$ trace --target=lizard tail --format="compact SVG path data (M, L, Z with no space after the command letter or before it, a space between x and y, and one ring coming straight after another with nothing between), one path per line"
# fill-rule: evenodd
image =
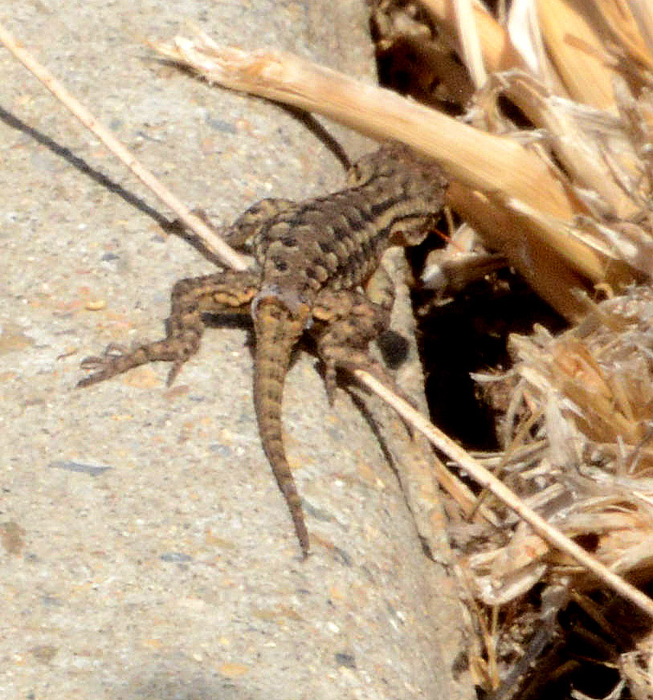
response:
M272 296L257 300L254 316L256 336L256 357L254 379L254 403L263 448L272 468L275 478L288 506L304 558L309 554L309 539L302 508L295 482L286 457L282 436L282 402L284 381L293 348L303 331L303 324L293 316L285 306Z

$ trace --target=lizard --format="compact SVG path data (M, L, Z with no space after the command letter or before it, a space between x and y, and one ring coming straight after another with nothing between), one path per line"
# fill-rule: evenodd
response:
M129 351L112 344L101 355L83 359L81 367L92 372L76 384L83 388L154 360L172 362L166 384L171 385L185 362L198 351L204 329L203 314L251 312L255 334L254 376L253 389L255 412L262 445L291 516L304 559L310 552L309 536L297 487L286 456L282 435L282 403L284 382L293 350L305 331L315 337L317 353L324 365L327 396L332 404L335 395L337 370L366 369L394 389L394 383L382 366L368 355L368 344L387 328L395 295L380 260L389 245L416 245L425 238L442 209L446 180L435 162L398 143L387 143L356 162L348 171L346 187L338 192L302 202L280 199L264 199L248 208L223 234L229 244L254 254L255 268L242 272L228 269L204 276L179 280L171 289L171 309L164 339L135 346Z

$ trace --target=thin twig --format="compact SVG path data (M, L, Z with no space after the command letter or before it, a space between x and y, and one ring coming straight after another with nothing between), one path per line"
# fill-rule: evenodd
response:
M13 55L59 100L115 155L163 202L175 213L180 220L195 232L205 247L227 265L237 270L244 270L248 267L246 258L232 249L210 228L172 193L168 188L140 163L134 155L83 105L42 65L0 24L0 40Z
M618 593L629 600L653 618L653 600L616 574L556 528L552 526L537 513L529 507L498 479L483 467L450 438L439 430L407 402L391 392L380 382L369 374L357 369L354 373L357 379L389 404L407 421L426 436L429 441L455 461L472 476L474 480L493 494L531 526L536 533L551 545L566 553Z

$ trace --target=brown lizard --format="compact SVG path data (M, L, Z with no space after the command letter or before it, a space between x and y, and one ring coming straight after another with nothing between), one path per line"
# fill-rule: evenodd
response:
M256 337L254 400L261 442L291 515L304 557L309 553L309 538L297 489L284 450L281 421L283 388L292 350L305 330L316 338L317 351L325 366L326 389L331 402L336 389L336 368L369 370L389 385L393 382L367 354L368 343L388 326L394 296L380 262L389 244L418 244L430 230L442 206L445 183L438 166L399 144L388 144L359 160L349 171L346 190L300 203L270 198L252 206L228 228L224 235L229 244L252 251L257 265L255 270L243 272L228 270L205 276L181 280L173 286L166 338L138 346L128 352L111 344L101 357L86 357L81 366L96 372L79 381L78 386L87 386L151 361L172 361L167 381L170 386L184 363L198 350L204 329L203 313L252 312Z

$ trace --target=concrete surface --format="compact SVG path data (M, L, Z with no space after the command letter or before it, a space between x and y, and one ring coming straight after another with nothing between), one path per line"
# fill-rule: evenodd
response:
M81 359L111 343L161 337L173 281L213 269L187 242L163 234L159 221L171 215L4 50L0 48L0 246L0 608L0 698L215 700L471 697L465 674L454 683L452 665L461 661L457 630L444 628L433 611L444 609L455 619L455 586L424 556L399 484L366 417L344 393L331 409L313 358L302 353L289 375L285 407L288 452L305 505L315 554L302 564L287 511L259 444L251 398L250 331L240 326L217 327L206 334L200 354L185 367L173 388L165 389L166 366L149 366L83 391L74 390ZM372 63L362 2L217 2L0 0L0 19L188 205L203 207L225 224L255 200L272 195L304 199L342 185L339 162L312 133L277 106L212 88L152 59L142 40L170 37L194 21L222 43L283 47L372 80ZM353 156L371 147L361 139L329 125L330 130Z

